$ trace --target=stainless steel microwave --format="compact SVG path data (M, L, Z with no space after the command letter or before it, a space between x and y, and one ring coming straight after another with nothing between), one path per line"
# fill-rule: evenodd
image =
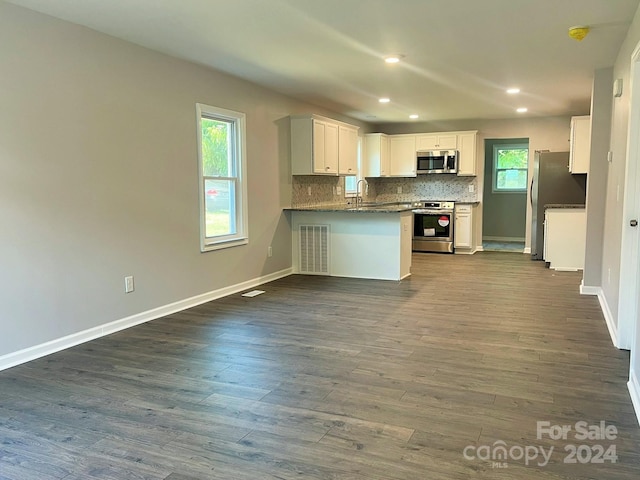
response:
M447 173L456 174L458 170L458 151L454 150L427 150L425 151L417 151L417 163L416 174L424 174Z

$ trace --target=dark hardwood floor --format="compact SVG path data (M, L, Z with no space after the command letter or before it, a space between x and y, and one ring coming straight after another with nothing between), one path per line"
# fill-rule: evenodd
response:
M580 273L555 272L521 254L485 252L470 256L415 254L411 277L401 283L295 275L263 286L266 294L252 298L234 295L79 346L0 373L0 479L235 479L397 479L640 479L640 432L626 387L629 353L613 348L596 298L579 295ZM612 425L617 429L616 439L576 439L576 422ZM572 426L566 440L537 435L537 422ZM508 456L503 460L487 458L505 446ZM548 452L553 447L549 463L544 465L541 448ZM615 464L597 446L618 456Z

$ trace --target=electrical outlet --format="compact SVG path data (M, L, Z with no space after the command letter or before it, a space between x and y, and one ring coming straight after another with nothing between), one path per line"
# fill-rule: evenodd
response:
M397 189L397 194L402 194L402 186L398 186Z
M469 193L473 193L475 190L475 188L473 184L470 184L468 187L468 191Z
M312 194L312 190L310 186L309 186L307 190L308 192L308 196L311 196Z
M134 277L132 276L126 276L125 279L125 293L130 293L134 291Z
M268 257L272 257L272 246L269 246L268 249Z
M607 156L607 161L610 163L612 163L613 157L613 153L612 151L608 151Z
M337 186L336 189L336 194L338 195L342 195L342 188L341 186Z

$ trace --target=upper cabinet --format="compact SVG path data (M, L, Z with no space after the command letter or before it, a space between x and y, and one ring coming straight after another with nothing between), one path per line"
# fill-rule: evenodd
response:
M291 116L291 162L293 175L355 175L357 171L357 143L358 127L346 124L327 118L315 115Z
M390 159L389 136L381 133L374 133L364 135L363 175L366 177L385 177L390 175Z
M357 153L358 147L358 128L353 126L339 125L338 130L338 170L341 175L356 175L358 171Z
M416 176L416 151L435 149L458 150L458 176L476 176L477 131L462 131L431 134L413 134L390 135L378 133L364 135L364 177L387 177L391 176L410 177Z
M590 121L590 116L577 116L571 118L570 156L569 163L569 169L572 174L587 174L589 171L590 157L590 132L591 128Z
M458 148L457 137L456 133L439 133L437 134L419 134L416 138L416 148L418 151L427 150L433 150L437 149L444 150L454 150Z
M394 135L389 138L390 162L390 176L412 177L416 176L417 157L416 156L416 137L413 135Z
M458 176L476 176L476 162L477 140L477 131L470 131L468 132L460 132L457 136L457 142L459 154L458 161Z

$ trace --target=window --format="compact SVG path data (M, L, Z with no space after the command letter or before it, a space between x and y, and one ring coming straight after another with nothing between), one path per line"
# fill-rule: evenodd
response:
M516 145L494 145L493 152L494 163L493 176L493 192L519 192L526 191L527 187L528 161L528 145L524 144Z
M247 193L245 179L246 164L245 145L245 114L200 104L196 104L197 116L200 205L201 250L206 251L239 245L248 243L247 210Z

